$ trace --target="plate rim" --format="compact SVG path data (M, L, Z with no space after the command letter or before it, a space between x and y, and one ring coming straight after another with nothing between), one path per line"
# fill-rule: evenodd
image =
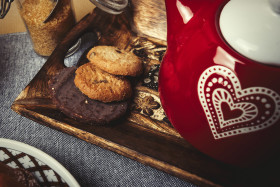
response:
M46 164L63 178L64 181L71 187L80 187L79 183L76 180L68 170L61 164L55 159L51 156L39 149L25 143L14 140L4 138L0 138L0 147L2 147L16 150L27 154L32 156Z

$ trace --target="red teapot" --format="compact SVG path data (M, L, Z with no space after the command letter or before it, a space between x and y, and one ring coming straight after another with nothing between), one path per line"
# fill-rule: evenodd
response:
M167 50L161 65L159 77L159 91L162 104L166 114L174 127L181 135L185 139L202 152L220 161L239 166L250 166L261 163L274 156L280 149L280 0L166 0L167 22Z

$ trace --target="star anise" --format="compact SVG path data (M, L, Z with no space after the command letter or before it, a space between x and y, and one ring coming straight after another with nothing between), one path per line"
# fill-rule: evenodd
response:
M158 109L160 106L160 104L154 100L155 99L151 96L147 96L142 99L141 98L136 101L136 104L135 109L141 112L142 110L144 114L149 116L153 115L153 109Z

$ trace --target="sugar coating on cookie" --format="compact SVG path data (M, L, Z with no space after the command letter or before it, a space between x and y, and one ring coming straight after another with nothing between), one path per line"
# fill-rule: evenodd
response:
M89 51L87 55L88 60L95 65L101 69L107 72L115 75L132 76L137 76L141 74L143 70L143 64L142 62L134 53L119 49L117 47L109 46L96 46Z
M120 77L115 76L108 73L98 68L92 63L86 63L78 68L75 73L75 77L74 82L77 88L84 94L90 98L96 100L101 101L107 103L107 102L120 101L125 100L131 97L132 93L132 89L129 81Z

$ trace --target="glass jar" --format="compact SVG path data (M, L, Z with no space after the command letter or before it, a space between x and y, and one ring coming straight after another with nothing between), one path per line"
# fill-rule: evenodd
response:
M56 47L59 42L65 37L66 33L72 29L76 22L72 8L71 4L71 0L17 0L19 12L24 22L31 39L33 45L34 51L38 54L42 56L50 56L53 51ZM67 57L72 54L79 48L80 40L68 51Z
M108 13L113 14L118 14L122 13L125 8L126 8L128 4L128 0L90 0L95 6L99 8Z

